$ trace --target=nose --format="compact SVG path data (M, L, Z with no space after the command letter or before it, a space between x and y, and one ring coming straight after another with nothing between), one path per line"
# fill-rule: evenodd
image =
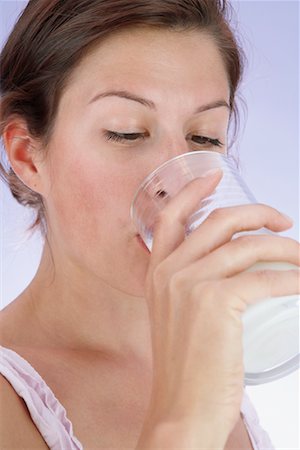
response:
M162 164L167 161L190 151L191 151L189 144L186 138L183 133L177 132L176 135L173 133L167 133L158 140L157 144L158 148L159 160L159 164Z
M155 143L155 149L153 149L153 155L155 155L151 162L151 170L149 170L148 175L166 162L183 154L190 152L191 150L189 143L184 134L177 131L177 133L173 132L171 133L164 133ZM158 207L161 207L169 201L169 199L177 188L178 182L172 175L172 169L165 168L163 173L152 174L152 178L151 182L145 189L145 193L146 197L154 200Z

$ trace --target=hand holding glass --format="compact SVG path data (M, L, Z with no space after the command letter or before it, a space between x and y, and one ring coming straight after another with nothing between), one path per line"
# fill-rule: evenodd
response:
M231 157L212 151L199 151L183 154L170 160L165 163L149 175L140 186L132 203L131 214L141 237L150 251L152 247L152 233L157 214L161 211L170 199L174 196L189 182L195 178L200 177L209 170L221 168L223 172L223 177L213 194L202 200L200 207L190 218L186 226L186 235L188 235L200 225L214 209L223 207L257 203L254 197L239 174ZM273 381L290 373L299 368L299 323L298 316L299 294L279 297L268 298L248 307L242 318L244 326L244 336L243 340L244 350L245 384L259 384ZM300 268L286 262L260 262L253 265L248 271L261 269L284 270ZM245 234L274 234L270 230L263 228L255 231L235 233L232 239Z

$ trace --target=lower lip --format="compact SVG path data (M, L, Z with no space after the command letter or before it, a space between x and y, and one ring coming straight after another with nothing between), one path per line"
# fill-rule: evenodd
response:
M140 235L138 235L136 236L139 243L141 245L143 249L147 251L147 253L151 253L150 252L148 248L145 244Z

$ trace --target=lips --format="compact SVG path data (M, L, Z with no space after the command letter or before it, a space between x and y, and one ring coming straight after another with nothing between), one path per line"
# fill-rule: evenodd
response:
M136 236L139 243L143 248L143 249L147 251L147 253L151 253L150 252L148 248L145 244L143 240L139 234L136 235Z

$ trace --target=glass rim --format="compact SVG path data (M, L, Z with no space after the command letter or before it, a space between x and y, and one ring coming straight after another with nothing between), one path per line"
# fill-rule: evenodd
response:
M130 215L133 220L134 218L134 206L137 199L141 191L145 189L145 188L150 182L154 176L166 166L180 159L188 158L195 155L203 154L216 155L216 158L223 160L229 161L229 159L233 157L230 155L221 153L216 151L208 150L197 150L199 151L194 151L183 153L172 158L166 161L159 166L155 169L143 180L141 184L138 188L135 194L131 203L130 211Z

